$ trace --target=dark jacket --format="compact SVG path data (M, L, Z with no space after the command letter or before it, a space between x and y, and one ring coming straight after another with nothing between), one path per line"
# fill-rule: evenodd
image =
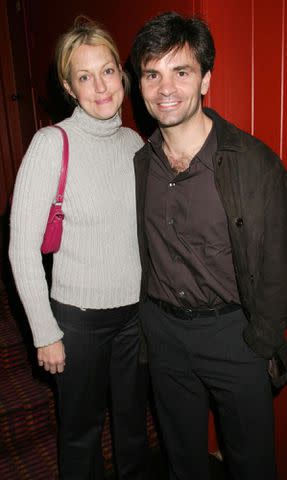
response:
M287 344L284 338L284 332L287 321L287 174L280 160L273 151L256 138L242 131L222 118L214 110L204 109L205 113L214 120L217 135L218 147L213 159L215 174L215 182L227 216L236 276L241 302L249 321L249 325L244 332L244 337L249 346L258 354L267 359L277 355L287 369ZM154 153L151 143L147 143L135 156L135 164L139 244L143 273L142 279L141 298L145 299L149 264L148 247L144 227L144 212L146 185L150 159Z

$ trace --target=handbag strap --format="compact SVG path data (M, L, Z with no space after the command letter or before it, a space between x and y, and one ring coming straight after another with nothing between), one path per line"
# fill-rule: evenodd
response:
M64 197L64 193L66 184L67 172L69 156L69 144L67 134L65 130L61 127L57 125L54 125L54 127L59 129L61 132L63 139L62 161L61 171L56 198L54 202L56 204L62 204Z

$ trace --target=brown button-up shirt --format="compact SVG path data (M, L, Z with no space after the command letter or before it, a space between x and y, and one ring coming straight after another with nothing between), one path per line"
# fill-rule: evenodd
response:
M212 158L217 148L216 132L214 126L200 151L192 160L188 169L178 175L173 171L162 148L162 136L158 129L150 139L153 152L150 165L147 187L145 210L145 221L151 264L147 294L178 306L188 306L192 308L210 308L223 303L240 303L235 276L226 216L215 185Z

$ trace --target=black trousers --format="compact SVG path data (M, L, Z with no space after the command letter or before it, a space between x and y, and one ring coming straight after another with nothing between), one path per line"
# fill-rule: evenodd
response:
M242 337L242 332L247 320L241 309L228 314L183 320L166 313L149 300L142 308L141 315L143 329L147 339L150 368L158 416L169 459L170 480L209 480L208 453L208 413L211 396L217 408L223 440L223 452L228 470L228 479L237 480L276 480L276 473L274 445L273 404L271 388L267 372L267 361L259 357L247 346Z
M113 309L99 310L84 310L52 301L52 309L59 324L64 333L63 341L65 346L66 362L64 373L57 375L59 426L59 467L61 480L103 480L104 474L101 440L107 404L107 397L109 386L111 392L112 414L114 431L113 436L115 448L115 464L119 480L143 480L145 476L147 450L146 419L147 372L145 366L139 365L138 358L139 343L138 326L138 304Z

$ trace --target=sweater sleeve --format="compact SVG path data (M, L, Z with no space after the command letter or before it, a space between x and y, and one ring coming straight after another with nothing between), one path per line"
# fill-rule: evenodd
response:
M35 347L44 346L55 342L62 338L63 334L59 327L50 307L48 287L42 262L41 245L51 204L56 194L60 172L62 155L62 137L56 129L49 127L37 132L34 137L22 162L17 176L14 190L10 221L10 235L9 256L17 289L24 308L32 331Z

